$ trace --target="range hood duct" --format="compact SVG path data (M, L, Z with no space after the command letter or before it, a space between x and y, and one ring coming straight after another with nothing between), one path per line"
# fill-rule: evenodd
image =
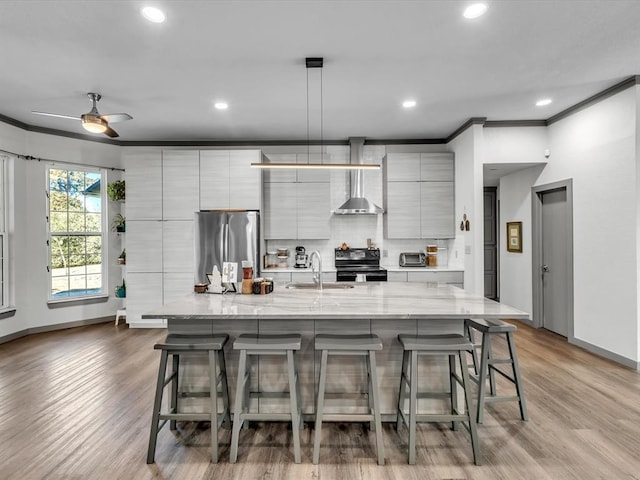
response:
M364 171L361 169L355 169L350 171L351 194L349 199L342 205L333 212L338 215L374 215L384 213L383 209L369 200L364 196ZM364 137L349 137L350 149L350 164L363 164L363 155Z

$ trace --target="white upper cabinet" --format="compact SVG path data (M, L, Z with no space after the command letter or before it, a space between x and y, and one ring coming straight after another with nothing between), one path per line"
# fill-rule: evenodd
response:
M260 169L251 168L250 164L260 162L261 154L260 150L202 150L200 154L200 210L241 209L259 210L261 204L260 199L261 173Z
M385 233L387 238L399 238L434 239L455 237L454 212L454 157L452 153L389 153L386 158L385 207Z
M261 170L257 168L251 168L251 163L259 163L261 160L261 152L258 150L231 150L229 163L230 195L229 208L236 209L250 209L259 210L261 206Z
M229 151L225 150L205 150L200 152L200 210L213 210L228 209L230 200Z
M195 212L199 210L199 152L195 150L164 150L162 156L162 189L163 193L162 198L163 220L192 220Z
M330 236L330 222L331 216L330 193L329 183L323 182L321 183L297 183L297 239L328 239Z
M263 235L265 239L297 239L297 195L296 184L292 182L264 183L264 199L265 211L263 217L263 222L264 230Z
M127 220L160 220L162 216L162 155L160 151L149 151L137 150L126 151L123 156L124 160L126 186Z

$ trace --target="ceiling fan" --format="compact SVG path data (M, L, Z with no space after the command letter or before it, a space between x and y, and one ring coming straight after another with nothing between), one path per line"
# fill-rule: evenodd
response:
M84 129L93 133L103 133L109 137L114 138L120 136L108 124L113 123L120 122L132 119L133 117L126 113L105 114L101 115L97 109L97 102L101 99L101 95L97 93L88 93L87 95L92 103L92 109L88 112L79 116L74 116L36 111L32 111L32 113L40 115L56 117L77 120L81 120Z

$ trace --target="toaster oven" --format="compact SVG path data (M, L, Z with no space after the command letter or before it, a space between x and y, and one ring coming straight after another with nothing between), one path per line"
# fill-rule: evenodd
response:
M399 267L426 267L426 254L423 252L402 252L399 257Z

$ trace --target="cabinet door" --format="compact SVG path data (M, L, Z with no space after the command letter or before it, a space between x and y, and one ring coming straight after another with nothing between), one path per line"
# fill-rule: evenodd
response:
M421 163L421 181L441 181L454 182L454 156L450 153L420 153Z
M225 150L204 150L200 152L200 210L217 210L230 208L230 175L229 166L230 158L229 151Z
M265 239L293 239L297 238L297 218L296 195L296 183L264 183L264 211L263 222Z
M165 305L182 298L190 293L193 293L194 287L194 276L190 273L163 273L163 304Z
M124 161L126 186L127 220L160 220L162 216L162 159L160 151L143 151L128 151L124 153Z
M194 273L194 220L187 221L167 221L163 222L163 230L162 235L163 239L162 246L163 271L172 273L177 272L187 273L191 275L191 283L193 283Z
M141 315L157 309L162 306L162 273L128 273L127 278L127 304L126 315L127 323L133 324L137 327L162 327L166 321L157 319L149 320L142 320Z
M386 223L387 231L387 238L421 238L420 215L420 182L387 182L387 189Z
M387 181L419 181L421 173L421 162L419 153L389 153L387 156L386 168L387 172Z
M421 238L435 239L440 238L455 238L454 219L454 189L453 182L420 182L421 214Z
M330 222L331 218L330 201L330 183L296 183L297 195L297 237L291 238L306 239L330 239Z
M162 204L164 220L186 220L193 219L193 213L199 210L199 152L195 149L185 151L163 151L163 200Z
M260 150L231 150L229 160L229 185L230 193L229 208L234 209L250 209L259 210L261 206L261 170L257 168L252 168L250 163L259 163L261 154Z
M463 284L464 272L460 271L408 271L408 282L424 282L438 284Z
M127 220L127 281L130 272L162 272L162 221L154 221Z
M407 282L407 272L389 271L387 273L388 277L388 281L399 282Z

